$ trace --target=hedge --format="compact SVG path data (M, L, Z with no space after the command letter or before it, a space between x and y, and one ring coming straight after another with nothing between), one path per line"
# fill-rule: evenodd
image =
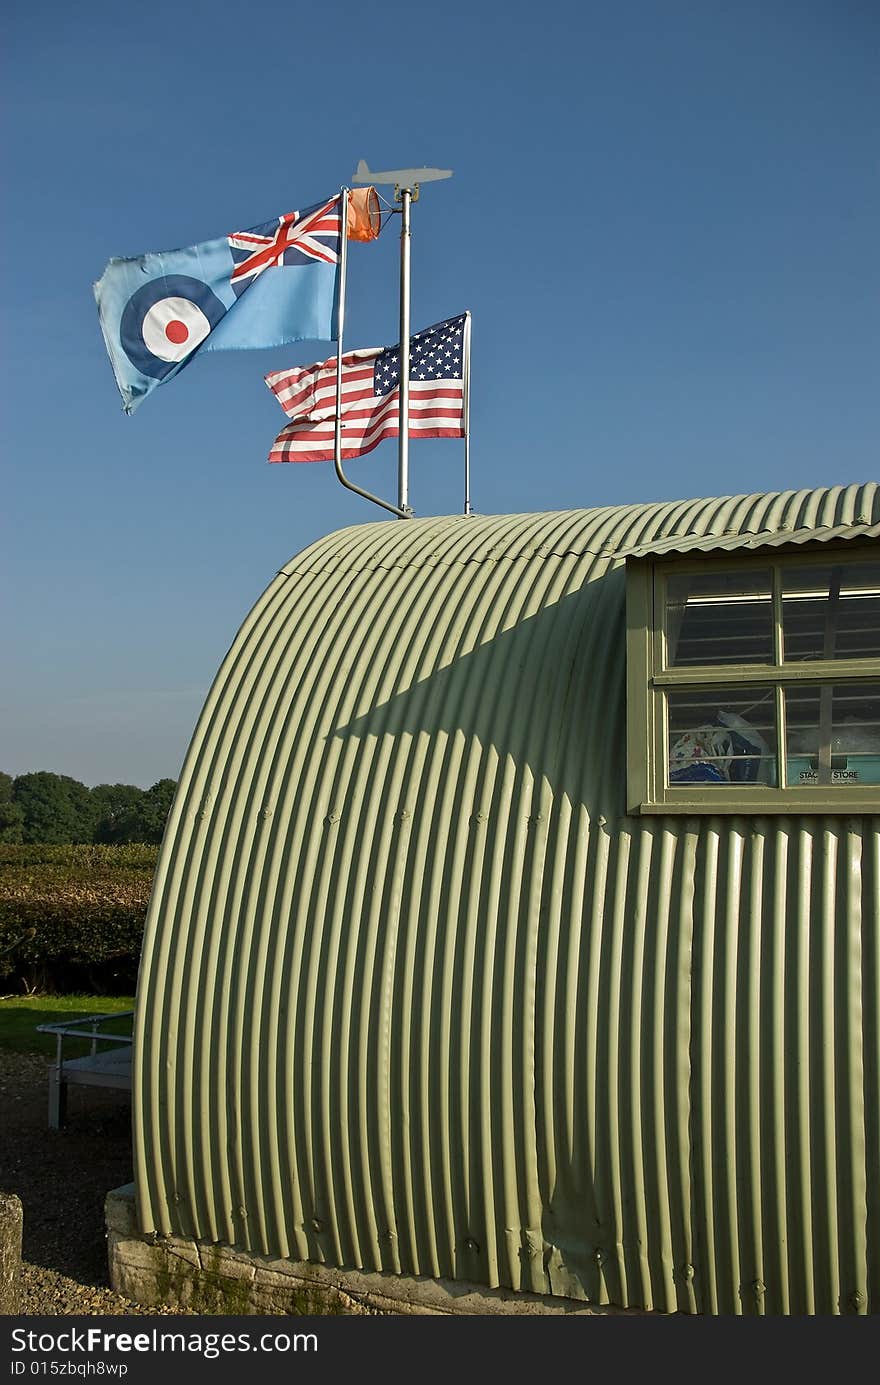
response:
M159 847L152 845L0 845L0 986L11 992L42 990L71 991L84 990L99 993L130 992L135 984L145 918Z

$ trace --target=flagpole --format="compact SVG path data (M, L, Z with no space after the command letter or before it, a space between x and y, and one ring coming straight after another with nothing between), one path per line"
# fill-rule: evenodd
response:
M401 518L409 517L410 511L392 505L352 482L344 474L341 463L342 441L342 369L347 263L348 231L348 187L340 189L340 210L341 226L339 282L339 298L337 324L337 349L334 430L334 464L337 477L344 486L362 497L371 501Z
M470 353L471 331L471 312L466 311L463 338L463 362L464 422L464 508L463 512L465 516L472 515L470 495Z
M341 409L342 387L342 365L347 267L348 225L348 189L344 187L340 191L340 247L339 296L337 330L337 353L335 410L334 425L334 463L337 475L342 481L341 460Z
M400 244L400 319L399 340L400 362L398 491L398 505L405 517L411 517L412 511L408 502L409 380L410 318L410 265L412 188L401 186L400 191L402 218Z

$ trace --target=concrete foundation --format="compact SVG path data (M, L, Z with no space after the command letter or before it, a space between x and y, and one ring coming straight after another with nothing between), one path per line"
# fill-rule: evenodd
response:
M109 1192L105 1201L110 1281L115 1290L145 1307L175 1306L196 1314L260 1315L478 1314L558 1314L602 1315L623 1314L625 1310L588 1305L573 1300L509 1291L460 1282L340 1269L314 1263L266 1258L239 1251L228 1246L145 1233L137 1228L133 1183Z

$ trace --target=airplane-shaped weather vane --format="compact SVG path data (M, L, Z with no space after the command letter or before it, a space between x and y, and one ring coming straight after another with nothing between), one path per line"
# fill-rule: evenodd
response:
M401 188L409 190L412 195L412 200L418 200L420 183L445 179L452 176L453 170L424 167L373 172L369 169L365 160L361 159L352 178L354 184L395 184L395 200L399 200L399 192Z

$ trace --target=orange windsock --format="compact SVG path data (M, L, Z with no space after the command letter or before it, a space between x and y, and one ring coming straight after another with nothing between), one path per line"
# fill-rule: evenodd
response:
M370 241L378 237L380 230L380 212L378 196L373 186L348 191L348 239L358 241Z

